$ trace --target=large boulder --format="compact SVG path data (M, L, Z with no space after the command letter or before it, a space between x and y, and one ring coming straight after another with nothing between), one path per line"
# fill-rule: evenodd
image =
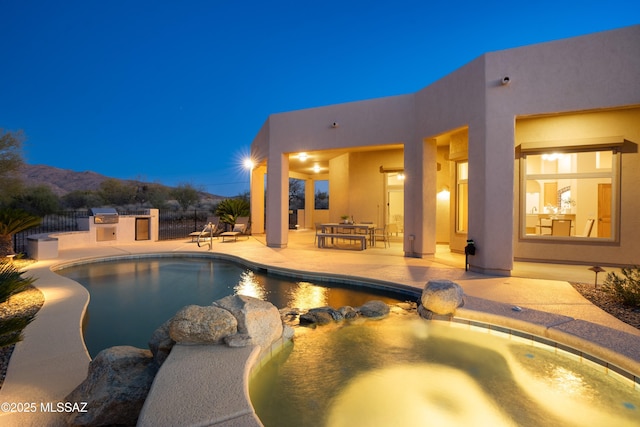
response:
M358 316L358 311L354 308L350 306L343 306L338 309L338 310L340 314L345 318L343 319L351 320L356 319Z
M169 330L170 320L168 320L154 331L148 343L149 348L153 354L154 360L160 366L168 356L175 342L170 336Z
M385 303L381 301L377 300L373 300L367 302L358 309L359 313L364 317L375 319L380 319L385 317L389 314L390 310L389 306Z
M75 426L88 426L113 425L134 426L158 369L150 350L144 350L129 346L118 346L101 351L90 364L87 378L72 392L64 400L68 402L86 402L87 411L69 413L67 417L67 424Z
M327 325L336 321L336 319L332 316L330 311L324 310L311 309L307 312L300 315L300 325Z
M223 343L224 338L230 335L235 335L238 331L238 322L232 313L225 309L214 306L202 306L190 305L179 310L169 323L169 334L171 339L178 343L185 344L218 344Z
M435 314L442 315L449 315L454 314L456 309L463 305L463 290L461 286L449 280L431 280L426 284L421 296L421 305L427 310Z
M219 300L213 303L213 306L226 310L232 314L237 320L237 329L238 335L235 337L231 336L226 339L227 344L231 346L241 346L253 344L257 345L264 349L268 348L271 344L282 336L283 330L283 325L279 310L274 305L269 302L248 296L238 295L232 295Z

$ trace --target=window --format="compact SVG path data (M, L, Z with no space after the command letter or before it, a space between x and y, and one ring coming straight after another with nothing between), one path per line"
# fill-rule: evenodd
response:
M314 209L319 210L329 210L329 205L328 180L314 180L315 189L314 204Z
M555 152L551 149L547 152L539 152L522 155L521 160L522 179L521 184L522 204L521 215L522 233L525 237L536 238L591 238L612 239L615 235L616 190L618 186L617 174L619 157L611 148L598 151L570 152Z
M456 232L461 233L467 233L468 223L468 161L456 163Z

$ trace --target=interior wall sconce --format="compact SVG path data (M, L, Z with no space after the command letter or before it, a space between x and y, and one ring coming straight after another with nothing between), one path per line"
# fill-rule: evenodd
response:
M504 76L501 80L501 84L504 86L508 85L509 84L511 80L509 76Z
M442 201L448 201L450 198L450 191L448 186L444 184L440 189L436 196L437 196L437 200Z
M404 168L400 167L394 168L385 168L381 165L379 169L380 173L399 173L404 174Z
M331 125L331 128L335 128L334 129L339 127L339 124L337 122L333 122Z

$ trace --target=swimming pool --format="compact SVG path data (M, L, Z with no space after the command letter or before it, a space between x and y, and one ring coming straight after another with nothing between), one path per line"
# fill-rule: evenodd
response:
M529 346L521 347L494 341L495 337L466 335L456 337L451 331L442 332L435 322L393 316L383 321L348 322L315 329L297 328L295 343L255 371L250 388L253 405L265 426L410 425L421 419L432 425L607 425L638 425L640 402L637 391L582 364ZM67 267L58 272L88 286L92 299L86 319L85 338L92 354L107 346L127 344L122 337L135 332L138 336L131 345L144 348L153 330L186 304L206 305L229 294L238 293L267 299L279 307L294 306L302 309L320 306L360 305L373 298L395 303L408 298L356 287L358 291L336 285L319 286L256 273L239 264L206 258L174 257L143 257ZM164 314L149 322L147 331L141 326L165 309ZM93 336L101 343L89 343Z
M508 339L487 333L453 327L444 322L429 322L414 316L393 315L384 320L342 324L314 329L298 328L293 346L273 358L255 373L250 384L251 399L257 414L266 427L323 426L335 427L365 425L369 427L423 425L454 426L640 426L640 391L581 362L579 358L560 354L551 347L528 344L518 339Z
M337 283L297 281L252 270L234 262L206 257L150 257L126 258L67 266L55 272L76 281L86 287L90 294L90 301L83 325L83 333L85 344L92 358L105 348L120 345L130 345L145 349L153 331L176 314L178 310L187 305L207 305L228 295L239 294L251 296L269 301L279 308L292 307L303 309L324 306L340 307L346 305L359 306L372 299L376 299L391 303L404 301L402 294L380 291L370 288L341 285Z

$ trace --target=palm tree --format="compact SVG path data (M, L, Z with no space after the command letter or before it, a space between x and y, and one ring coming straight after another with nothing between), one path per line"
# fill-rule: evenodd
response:
M42 220L40 217L34 216L22 210L8 209L2 209L0 212L0 259L3 259L7 256L13 254L13 236L17 233L36 226L40 225Z
M239 217L245 217L250 215L250 207L249 202L241 198L237 198L233 199L226 199L221 202L214 213L220 218L222 222L229 224L233 227Z

